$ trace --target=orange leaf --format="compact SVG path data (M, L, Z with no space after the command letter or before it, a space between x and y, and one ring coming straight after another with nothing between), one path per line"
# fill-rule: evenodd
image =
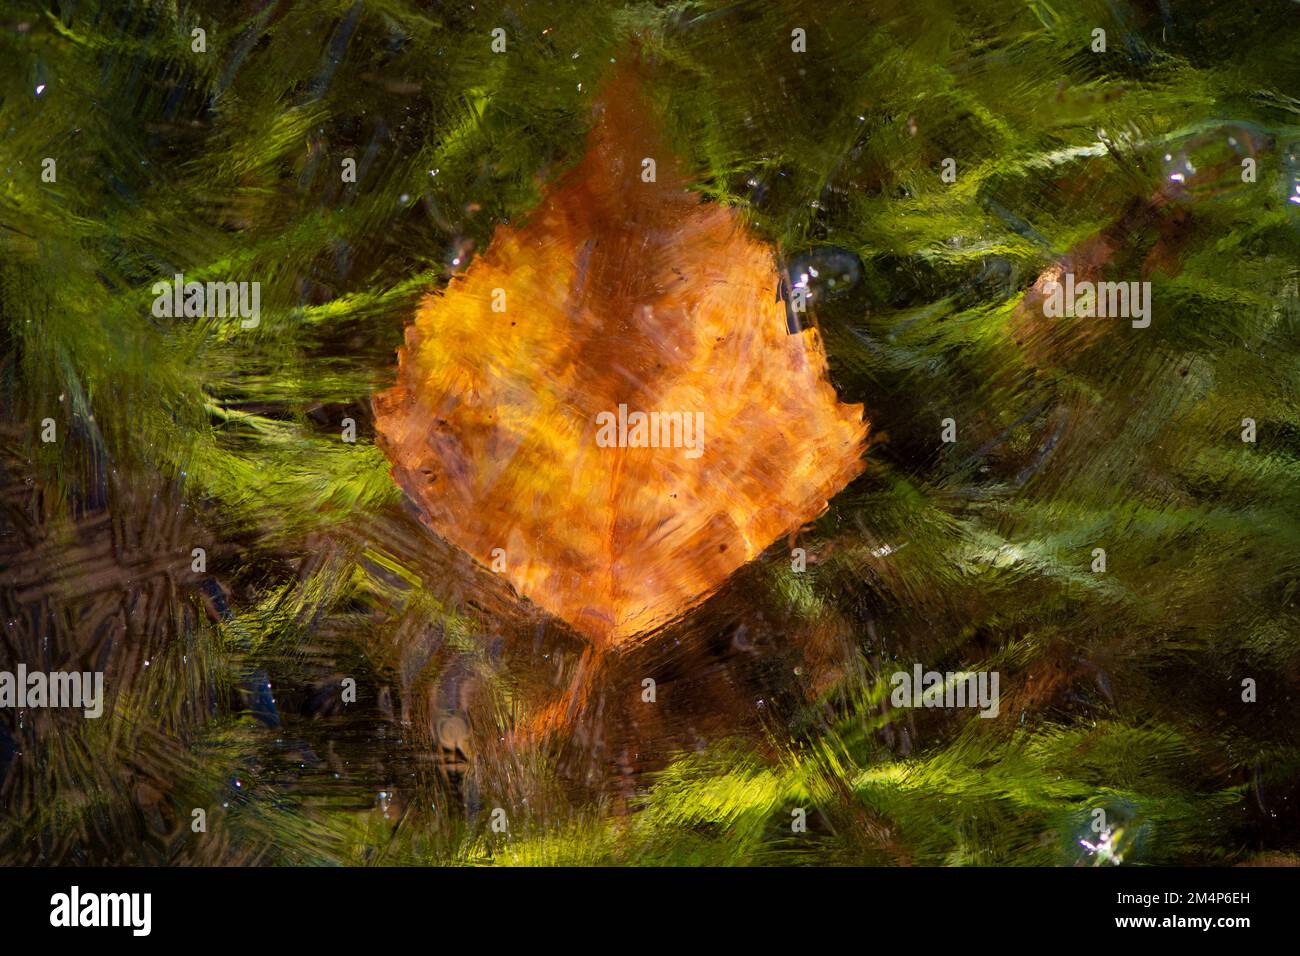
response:
M815 328L788 335L773 250L750 234L733 210L700 201L662 140L633 70L613 77L600 99L584 158L553 185L524 225L498 228L489 248L447 287L424 298L400 352L397 384L374 400L380 444L393 462L395 479L419 506L429 527L503 573L517 590L603 646L624 642L673 620L717 589L732 572L824 510L828 499L861 471L866 427L861 406L840 404L826 376L826 356ZM663 447L603 447L597 438L646 438L634 428L600 431L624 407L624 418L657 411ZM643 181L644 158L655 159L655 182Z

